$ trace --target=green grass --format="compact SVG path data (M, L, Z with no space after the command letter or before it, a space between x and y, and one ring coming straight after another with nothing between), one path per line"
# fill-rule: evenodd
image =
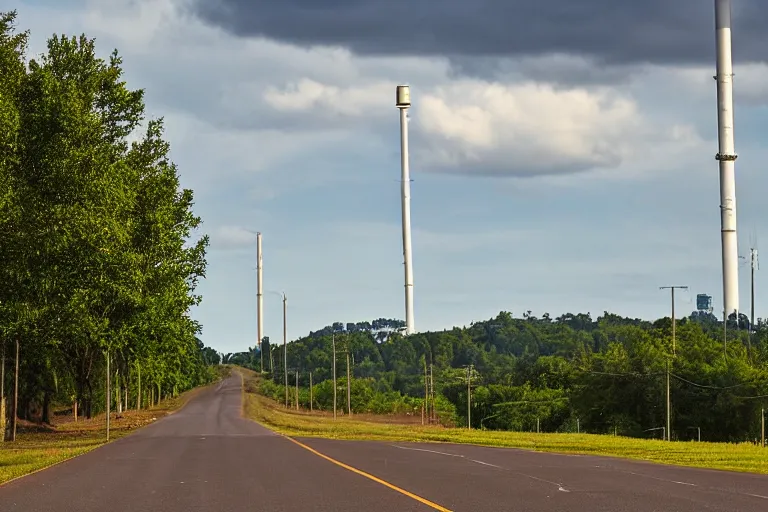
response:
M48 428L18 428L16 442L0 443L0 485L13 479L48 467L92 450L106 443L105 415L101 414L89 420L71 421ZM178 397L166 400L148 410L125 412L120 419L116 419L114 412L110 421L110 440L115 440L181 408L202 388L198 388L182 394Z
M250 418L280 433L290 436L319 437L332 439L454 443L501 447L519 448L538 451L577 454L611 456L675 465L768 474L768 450L751 444L738 444L694 442L669 442L603 435L531 433L469 430L465 429L365 421L353 418L341 417L335 420L326 413L310 413L306 411L286 410L282 405L255 393L255 374L243 372L246 378L245 414Z

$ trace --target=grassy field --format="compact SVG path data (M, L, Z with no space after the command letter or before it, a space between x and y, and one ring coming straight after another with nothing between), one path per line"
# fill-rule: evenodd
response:
M458 443L500 447L519 448L540 451L592 455L613 456L676 465L768 474L768 450L751 444L702 443L694 442L669 442L603 435L531 433L472 430L408 424L399 424L398 419L384 417L377 421L371 421L355 416L351 418L341 416L335 420L326 413L310 413L306 411L286 410L283 405L255 393L258 376L251 372L240 370L245 375L245 412L248 417L276 431L289 436L319 437L336 439Z
M72 421L71 417L58 420L55 425L41 427L23 422L17 430L17 442L0 443L0 485L15 478L28 474L87 452L105 444L105 415L101 414L89 420ZM124 412L119 420L113 412L110 422L110 439L113 440L126 435L181 408L198 392L204 388L198 388L180 395L179 397L166 400L148 410Z

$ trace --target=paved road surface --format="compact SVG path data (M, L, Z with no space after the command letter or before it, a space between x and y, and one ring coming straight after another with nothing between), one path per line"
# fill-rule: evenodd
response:
M241 381L236 375L219 386L205 391L179 412L133 434L66 463L0 487L0 511L47 512L198 512L284 512L293 511L344 512L393 512L443 510L481 512L485 511L556 512L715 512L719 511L764 512L768 509L768 477L762 476L662 466L607 458L560 455L470 446L402 443L353 442L298 438L299 445L241 417Z

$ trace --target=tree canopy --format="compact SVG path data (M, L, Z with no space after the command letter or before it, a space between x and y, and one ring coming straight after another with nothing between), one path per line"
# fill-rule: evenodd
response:
M473 427L510 430L577 431L603 433L637 436L660 436L662 431L650 430L666 426L666 371L670 368L673 439L693 439L700 427L703 439L741 441L759 438L761 408L768 404L768 324L760 320L753 328L741 319L728 321L725 344L723 324L710 314L695 313L676 322L676 344L673 351L671 317L652 322L605 313L594 320L590 314L565 314L554 319L545 313L540 319L527 312L519 319L504 311L496 317L461 328L405 336L395 331L380 343L376 329L338 322L287 345L289 384L293 384L297 370L303 387L308 384L307 372L313 372L315 407L332 408L332 341L336 341L338 386L346 388L346 350L351 354L353 411L419 414L425 394L425 370L431 369L435 390L435 409L445 423L467 425L467 375L472 379L471 421ZM276 346L272 357L265 357L265 370L271 371L267 361L274 361L273 379L262 390L279 401L283 401L283 346ZM257 349L239 361L258 369L260 359ZM346 408L346 394L339 394L339 410ZM309 393L302 391L299 401L308 406Z
M199 280L205 276L208 239L197 232L202 220L193 213L193 192L180 186L178 169L169 158L170 145L163 138L163 119L145 120L144 90L131 90L123 79L122 60L116 50L106 59L98 57L94 39L53 35L43 55L26 61L28 33L15 30L16 12L0 13L0 344L7 360L14 357L17 342L20 350L19 400L18 417L47 421L52 399L80 403L86 416L103 409L106 362L109 357L120 394L134 404L140 399L145 403L211 380L210 364L216 362L197 337L202 326L190 318L190 309L202 300L195 290ZM5 390L10 389L10 372L6 372ZM145 384L139 398L140 378Z

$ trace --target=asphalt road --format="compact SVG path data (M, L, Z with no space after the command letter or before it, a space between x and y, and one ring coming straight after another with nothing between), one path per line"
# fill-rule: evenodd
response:
M180 411L126 437L60 465L0 487L0 511L47 512L75 511L80 512L218 512L348 511L383 512L446 510L480 512L486 511L553 512L591 511L631 512L708 512L713 511L765 512L768 508L768 477L755 475L662 466L602 457L572 456L460 445L338 441L315 439L298 439L300 445L241 417L241 380L236 375L218 386L204 391Z

